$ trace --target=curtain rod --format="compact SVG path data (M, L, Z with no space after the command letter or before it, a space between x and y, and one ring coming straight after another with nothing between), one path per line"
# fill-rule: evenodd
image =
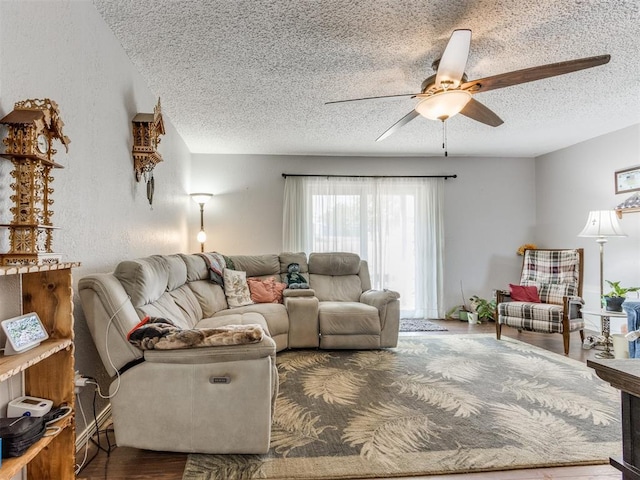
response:
M415 176L399 175L337 175L305 174L294 174L282 173L282 178L291 177L325 177L329 178L334 177L359 178L444 178L445 180L449 178L457 178L457 174L433 175L419 175Z

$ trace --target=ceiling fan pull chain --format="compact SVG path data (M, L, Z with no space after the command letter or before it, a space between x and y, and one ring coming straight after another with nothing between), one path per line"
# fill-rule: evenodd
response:
M443 128L443 140L442 147L444 150L444 156L446 157L448 156L447 147L447 133L446 122L443 118L442 122Z

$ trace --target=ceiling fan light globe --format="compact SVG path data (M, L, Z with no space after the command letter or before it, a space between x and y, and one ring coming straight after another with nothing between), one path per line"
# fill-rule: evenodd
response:
M469 92L462 90L450 90L437 93L423 100L416 105L415 110L421 115L432 120L442 120L442 118L448 119L460 112L465 107L472 97Z

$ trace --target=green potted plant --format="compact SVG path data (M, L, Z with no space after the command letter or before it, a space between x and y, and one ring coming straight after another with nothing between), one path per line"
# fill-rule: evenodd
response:
M471 304L472 309L478 314L479 321L486 320L495 320L494 317L495 313L496 303L495 299L487 300L476 295L475 295L470 298Z
M640 290L640 287L620 287L620 281L614 281L605 280L612 290L603 296L605 303L605 307L607 311L622 312L622 304L626 298L626 294L630 292L636 292Z

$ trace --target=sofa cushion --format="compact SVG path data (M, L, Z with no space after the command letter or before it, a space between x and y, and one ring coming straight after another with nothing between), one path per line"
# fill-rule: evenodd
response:
M162 256L154 256L139 259L123 261L118 264L114 272L114 276L118 279L129 296L134 307L138 307L152 302L156 300L166 291L169 280L169 273L166 262Z
M248 305L253 303L250 296L250 292L247 284L245 271L238 271L225 268L223 273L224 279L224 289L229 307L232 308Z
M214 315L214 318L237 314L256 313L265 318L268 327L267 330L271 338L283 334L288 334L289 328L289 318L286 308L283 304L267 303L254 304L226 310L221 310Z
M174 300L171 292L164 292L158 299L152 302L135 308L140 318L144 318L145 316L166 318L170 320L176 325L181 328L187 329L192 327L192 323L187 318L177 305Z
M187 269L187 282L193 282L199 280L204 280L209 279L209 271L204 258L199 255L195 254L185 255L187 254L179 254L179 255L185 264Z
M320 335L361 335L370 334L379 335L381 331L381 327L377 308L357 302L320 302L318 310L318 314L320 330Z
M309 276L310 287L314 290L319 301L352 302L359 302L362 291L360 277L356 275L346 275L340 276L320 275L311 273Z
M194 294L202 310L202 317L210 317L220 310L227 309L228 306L223 288L221 286L212 283L208 280L200 280L188 283L188 285Z
M180 310L188 324L192 327L201 319L203 318L203 310L196 296L189 286L190 285L182 285L182 286L170 292L169 293L173 300Z
M278 275L280 266L278 256L274 254L266 254L262 255L256 255L234 256L230 257L234 263L234 270L246 272L246 277L254 277L272 275Z
M311 253L309 257L309 270L310 274L330 275L334 276L347 275L357 275L360 269L360 258L357 254L349 253Z
M559 305L548 303L541 303L519 302L513 301L498 304L499 323L507 325L512 327L540 332L557 333L563 333L563 307ZM584 328L584 321L580 318L569 319L569 330L572 331Z
M164 262L166 266L168 274L167 286L167 290L171 291L176 289L183 285L187 282L187 267L182 258L178 255L168 255L164 256L159 256Z
M292 263L298 263L300 267L300 273L308 273L308 266L306 254L303 252L291 253L293 252L284 252L279 255L279 259L280 265L279 273L286 275L288 272L288 266Z

